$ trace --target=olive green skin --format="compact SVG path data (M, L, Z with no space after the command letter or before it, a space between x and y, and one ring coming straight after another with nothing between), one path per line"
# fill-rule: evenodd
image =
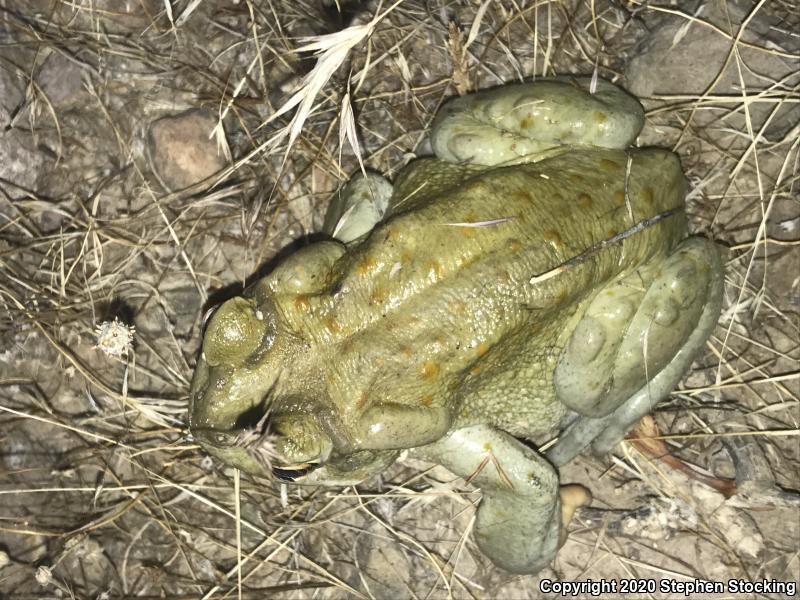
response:
M347 244L333 240L312 244L292 255L238 298L225 303L210 320L192 384L189 427L204 448L224 461L256 475L269 475L271 466L291 470L305 483L351 484L386 468L402 450L413 449L420 456L441 462L459 474L468 477L491 449L505 471L502 476L486 473L474 480L486 493L475 530L479 545L500 567L519 572L534 572L553 557L558 541L558 475L546 460L508 435L535 440L560 433L568 416L581 415L588 422L608 418L647 382L640 352L622 360L613 349L594 352L618 332L621 338L645 292L677 308L661 328L648 373L675 372L648 392L657 400L669 393L718 316L720 277L714 251L691 250L689 259L676 258L676 248L687 235L682 203L686 185L677 156L665 150L589 147L598 140L607 117L589 113L596 128L558 149L559 131L534 152L508 161L513 142L505 135L490 141L504 165L456 164L435 158L419 158L400 173L380 223L356 227ZM433 143L461 160L475 139L465 135L460 110L447 109L435 127ZM268 412L270 436L261 446L236 443L236 436ZM583 114L569 99L573 93L561 84L537 93L553 99L552 112ZM623 112L625 133L609 143L627 146L641 127L641 114L631 119L630 102ZM636 297L617 312L614 295L638 286ZM654 221L618 243L600 244L648 219ZM611 298L611 309L589 319L601 291ZM565 454L573 456L597 434L580 434ZM517 513L533 522L531 532L508 516ZM580 324L589 341L570 339ZM619 418L621 435L632 423L628 416ZM501 87L487 103L506 101ZM700 320L704 332L686 342ZM678 301L669 300L669 288L678 289ZM669 362L683 351L679 366Z
M265 342L241 358L230 353L230 362L210 366L208 356L220 343L207 333L193 388L190 426L225 431L234 428L239 417L259 405L269 390L274 388L273 415L298 411L320 416L337 455L363 449L408 449L405 431L372 431L361 423L379 424L386 405L426 409L414 424L413 435L430 430L420 443L436 440L452 427L489 422L517 436L529 437L556 429L566 409L556 401L552 380L556 361L566 343L577 309L601 284L667 252L686 236L685 218L680 214L667 218L556 277L535 285L528 283L533 275L546 273L595 243L631 227L624 199L625 151L585 149L568 151L543 163L486 169L456 166L433 159L416 160L401 176L394 189L397 197L407 197L424 178L428 185L364 239L349 249L335 242L320 242L301 250L242 295L267 316ZM627 187L633 213L643 219L682 205L684 182L676 156L663 150L637 150ZM488 226L466 226L507 217L512 220ZM288 463L312 460L315 456L290 456ZM260 471L240 462L246 471ZM225 328L218 322L209 332ZM238 312L229 319L240 323Z

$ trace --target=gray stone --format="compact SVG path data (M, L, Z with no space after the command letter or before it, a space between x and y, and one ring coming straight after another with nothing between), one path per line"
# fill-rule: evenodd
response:
M216 141L209 136L217 121L216 116L204 110L192 110L176 116L165 117L153 123L150 129L148 142L152 168L167 188L173 191L184 189L207 179L222 169L227 163L218 150ZM206 183L210 186L214 182L210 180Z
M674 95L686 96L674 99L675 103L692 101L691 96L714 95L737 96L741 94L743 81L749 97L782 81L783 90L798 86L800 78L797 59L780 55L800 53L800 38L792 39L776 30L781 24L762 9L752 15L756 2L709 0L702 3L693 13L698 19L715 25L720 31L682 16L665 13L649 24L652 35L640 44L626 71L628 90L643 99ZM722 126L746 132L744 112L740 105L734 114L729 112L737 107L737 102L713 101L709 103L719 108L694 112L694 122L705 125L724 115L726 119ZM766 136L774 141L783 137L800 119L800 106L784 104L772 117L765 131ZM757 131L777 105L770 101L751 100L749 108L753 128ZM738 49L739 65L732 46L741 25L749 16ZM684 3L682 11L692 12Z

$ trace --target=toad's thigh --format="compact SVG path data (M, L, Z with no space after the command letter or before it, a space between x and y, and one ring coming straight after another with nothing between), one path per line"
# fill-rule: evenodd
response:
M592 301L573 332L560 358L554 374L555 391L559 401L583 417L560 440L562 457L550 456L559 464L578 452L604 431L602 449L608 449L625 434L630 427L673 390L712 331L718 319L721 306L723 275L717 247L710 241L700 238L690 238L681 243L669 257L649 264L623 279L604 288Z

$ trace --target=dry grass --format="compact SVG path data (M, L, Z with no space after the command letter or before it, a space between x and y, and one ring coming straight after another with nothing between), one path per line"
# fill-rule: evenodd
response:
M644 99L649 113L645 140L677 150L691 182L689 206L693 228L728 246L726 304L720 325L681 391L659 410L658 420L672 451L701 468L733 476L722 438L741 431L756 440L778 485L800 489L798 301L800 204L798 200L799 78L764 72L763 59L798 60L798 6L788 0L754 3L741 26L708 20L708 12L638 1L470 2L408 0L365 6L288 0L213 2L154 0L0 1L0 99L8 112L0 152L0 454L4 460L0 498L0 596L102 598L427 597L537 597L536 578L511 577L491 568L468 536L477 493L441 471L396 464L383 480L344 490L279 488L240 477L204 456L185 434L186 398L205 308L244 285L285 244L315 230L328 197L360 164L393 176L415 151L440 103L454 93L543 74L578 73L617 79L657 17L669 15L685 23L672 42L679 47L698 31L725 43L713 81L698 93L691 83ZM606 521L583 516L548 576L571 580L627 577L799 579L800 549L791 536L798 508L746 512L765 536L758 558L735 544L706 508L713 501L692 483L624 445L620 459L580 458L564 476L594 486L600 508L631 508L646 494L680 499L695 510L698 520L664 542L616 535ZM200 105L220 115L210 134L233 158L213 187L167 192L153 175L145 150L147 125L157 117ZM131 351L100 352L96 326L116 318L135 327ZM767 15L775 24L766 32L755 26Z

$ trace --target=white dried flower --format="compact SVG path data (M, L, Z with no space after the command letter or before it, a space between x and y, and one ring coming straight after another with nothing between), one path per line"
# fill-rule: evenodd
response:
M375 504L377 513L386 520L390 525L394 525L394 517L397 511L397 507L396 507L393 499L388 497L382 497L377 499Z
M35 577L36 581L42 586L46 586L50 584L52 580L52 572L49 566L41 566L36 569Z
M132 347L132 341L134 336L135 330L134 326L130 326L121 322L115 317L114 321L105 321L98 325L96 329L97 342L94 348L99 349L104 353L110 356L120 357L127 356Z

